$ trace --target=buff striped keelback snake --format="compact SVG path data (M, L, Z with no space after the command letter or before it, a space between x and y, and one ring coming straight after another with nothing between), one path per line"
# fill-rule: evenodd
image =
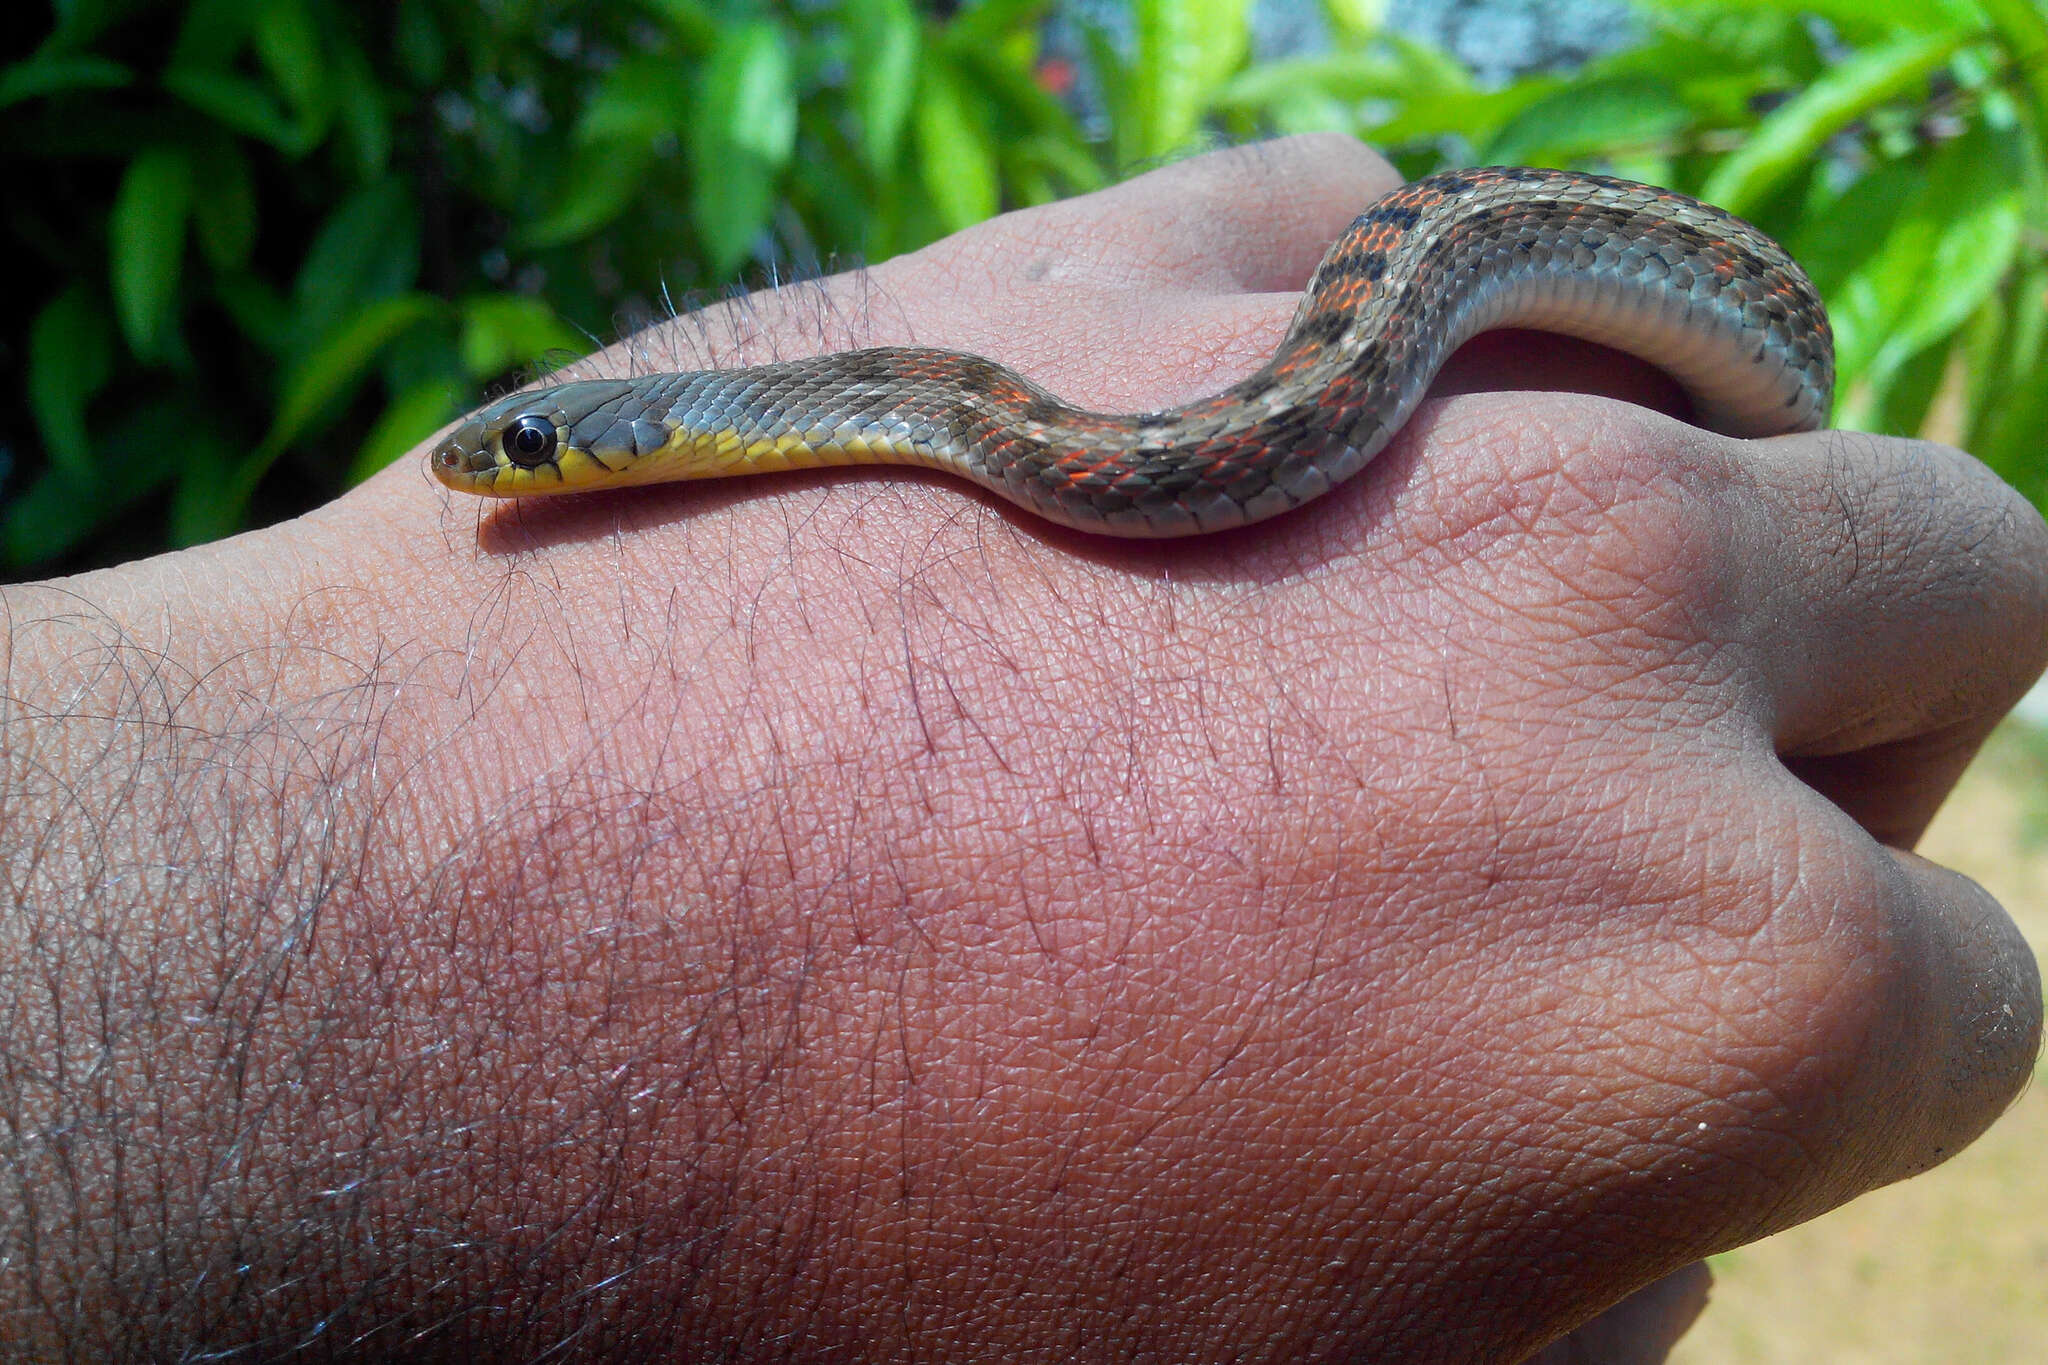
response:
M951 470L1054 522L1112 535L1156 537L1212 531L1261 520L1313 500L1358 472L1407 421L1443 362L1472 335L1497 327L1526 327L1578 336L1628 351L1666 370L1687 392L1700 423L1735 436L1759 436L1818 428L1828 417L1833 379L1832 337L1821 302L1803 272L1770 238L1733 216L1666 190L1577 173L1499 168L1440 173L1392 192L1368 208L1327 251L1274 358L1223 393L1164 412L1114 416L1076 409L996 362L963 353L917 348L868 349L743 369L571 382L520 392L481 409L434 448L430 468L451 489L505 497L841 464L901 463Z

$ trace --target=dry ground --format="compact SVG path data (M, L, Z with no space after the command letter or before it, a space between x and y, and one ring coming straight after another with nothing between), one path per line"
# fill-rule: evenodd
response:
M1716 1287L1705 1316L1672 1356L1670 1365L2042 1365L2048 1361L2048 1064L2037 1062L2034 1082L1999 1123L1960 1156L1932 1173L1870 1195L1805 1226L1713 1260ZM1924 855L1967 873L1995 894L2019 923L2039 957L2048 958L2048 732L2009 720L1971 769L1919 848Z

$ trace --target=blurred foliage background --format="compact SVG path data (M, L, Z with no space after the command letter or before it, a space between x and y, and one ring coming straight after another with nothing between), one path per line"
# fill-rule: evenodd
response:
M1614 9L1612 33L1573 52L1526 43L1523 0L776 0L398 0L64 0L16 15L0 65L0 157L6 158L4 392L0 399L0 555L10 578L78 569L214 537L310 508L387 463L494 389L720 289L885 258L1004 209L1074 193L1216 141L1339 129L1382 146L1408 174L1487 161L1582 166L1674 186L1746 214L1793 247L1828 297L1840 340L1839 423L1963 443L2040 503L2048 500L2047 20L2042 0L1555 0ZM1685 1360L2041 1360L2048 1337L2048 1188L2039 1167L2048 1085L2037 1085L1993 1135L1942 1171L1721 1261L1724 1291ZM2048 902L2048 741L1991 764L1992 794L1948 817L1960 840L2032 811L2024 858L1935 853L1975 872L2024 915ZM1497 59L1453 56L1423 34L1489 36Z
M2048 199L2043 192L2048 36L2041 0L1659 0L1636 8L1616 49L1564 69L1482 78L1448 53L1389 27L1382 0L1298 0L1309 36L1277 56L1261 49L1251 0L1002 0L917 6L909 0L672 0L343 3L339 0L61 0L0 72L0 118L6 121L7 392L0 434L0 549L11 577L83 567L221 535L317 504L396 457L491 390L721 287L888 257L1001 210L1074 193L1217 140L1336 128L1379 144L1411 175L1456 162L1586 166L1684 189L1747 215L1792 246L1829 298L1841 341L1840 423L1961 441L2038 500L2048 491Z

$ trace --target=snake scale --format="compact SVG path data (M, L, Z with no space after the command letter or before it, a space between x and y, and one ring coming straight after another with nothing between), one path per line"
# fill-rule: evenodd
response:
M1833 342L1823 306L1807 277L1775 242L1735 216L1669 191L1597 175L1515 168L1441 172L1389 193L1366 209L1324 255L1279 350L1261 369L1216 395L1165 411L1119 416L1076 409L1001 364L974 355L926 348L872 348L741 369L570 382L519 392L480 409L434 447L429 468L457 491L504 497L833 465L888 462L951 470L1056 523L1111 535L1163 538L1260 522L1314 499L1359 472L1408 420L1440 367L1470 337L1496 327L1530 328L1590 339L1634 354L1668 372L1687 392L1699 423L1734 436L1762 436L1821 427L1830 412Z

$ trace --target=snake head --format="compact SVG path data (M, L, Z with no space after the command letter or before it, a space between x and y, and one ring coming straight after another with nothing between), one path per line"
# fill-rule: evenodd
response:
M521 491L537 491L535 485L558 481L558 457L568 437L565 416L541 394L519 394L480 410L458 426L432 449L429 467L439 481L453 490L489 496L509 496Z
M482 408L450 432L429 454L429 468L438 481L453 490L485 496L508 497L573 489L605 472L575 440L574 428L599 409L631 392L631 385L607 381L585 381L514 394Z

